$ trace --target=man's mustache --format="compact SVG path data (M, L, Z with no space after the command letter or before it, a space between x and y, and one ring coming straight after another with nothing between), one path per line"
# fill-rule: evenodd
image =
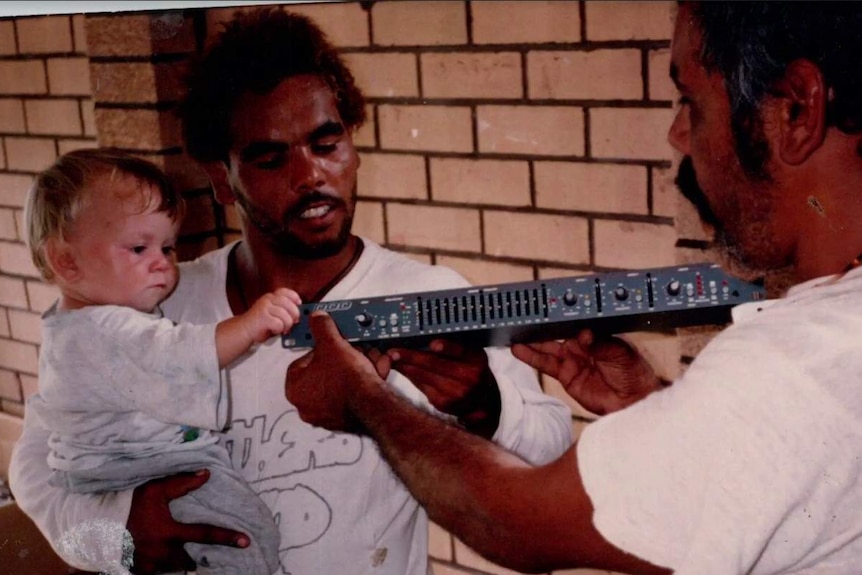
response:
M680 162L677 175L674 182L684 197L694 205L701 219L710 226L717 227L720 223L709 205L707 198L697 181L695 172L692 160L690 156L685 156Z

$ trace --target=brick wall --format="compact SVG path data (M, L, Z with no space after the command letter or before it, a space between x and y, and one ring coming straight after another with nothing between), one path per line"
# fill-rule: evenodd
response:
M182 229L178 255L181 260L189 259L224 244L226 227L209 190L207 177L183 151L180 123L174 111L182 92L182 79L190 56L196 52L198 44L195 28L196 19L203 22L203 12L168 11L148 13L121 13L87 16L86 22L96 124L100 145L125 149L156 163L166 171L184 192L189 211Z
M476 285L704 260L709 234L673 188L673 155L665 136L673 115L674 90L667 76L674 3L535 1L421 1L302 4L289 7L313 17L341 49L368 97L369 121L356 137L362 159L355 231L418 260L454 267ZM192 209L183 229L180 257L191 258L239 236L236 215L214 205L202 172L185 156L174 111L185 63L235 9L113 14L0 20L0 322L0 410L20 416L23 399L35 389L39 314L52 301L54 290L39 282L22 242L21 207L31 176L68 148L98 143L125 148L160 163L183 187ZM694 329L679 337L662 334L630 334L666 377L672 377L714 332ZM436 575L499 574L512 573L485 561L437 526L432 526L430 548ZM547 392L563 398L571 407L576 431L592 419L550 379L543 382ZM555 573L588 575L589 569Z
M14 415L23 415L23 399L36 390L37 352L40 336L40 314L55 298L55 290L41 282L24 244L23 205L33 174L48 166L58 155L68 150L94 144L96 132L89 77L84 15L0 19L0 158L0 411Z

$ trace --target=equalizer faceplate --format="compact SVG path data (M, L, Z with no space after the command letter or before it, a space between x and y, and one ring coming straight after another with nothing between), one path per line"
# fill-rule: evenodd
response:
M381 348L422 346L436 338L447 338L478 346L507 346L513 344L571 337L581 329L589 327L598 333L613 334L634 331L654 331L694 325L722 324L731 321L730 310L738 304L765 299L765 291L760 285L745 282L728 275L716 264L707 263L541 280L306 304L301 306L301 320L288 335L282 337L283 348L313 347L307 316L314 310L323 310L331 314L345 340Z

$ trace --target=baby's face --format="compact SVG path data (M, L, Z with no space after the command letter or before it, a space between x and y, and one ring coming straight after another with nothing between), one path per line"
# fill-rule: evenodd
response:
M156 211L160 198L158 191L128 176L102 177L93 182L91 201L79 216L68 239L73 250L78 271L78 279L69 286L75 298L85 305L111 304L131 307L140 311L149 312L172 292L178 280L175 256L175 246L179 225L165 213Z

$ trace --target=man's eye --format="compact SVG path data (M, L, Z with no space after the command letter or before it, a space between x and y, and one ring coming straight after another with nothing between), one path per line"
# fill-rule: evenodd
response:
M264 156L255 161L254 164L257 168L268 170L278 169L284 165L284 155L280 154L274 154L270 155Z
M136 246L134 246L130 249L136 254L141 254L146 250L146 246L140 245Z
M312 149L314 153L319 154L326 154L331 153L335 151L338 145L339 141L338 139L328 139L316 142L312 145Z
M167 255L171 255L175 250L175 246L166 246L162 247L162 253L167 256Z

